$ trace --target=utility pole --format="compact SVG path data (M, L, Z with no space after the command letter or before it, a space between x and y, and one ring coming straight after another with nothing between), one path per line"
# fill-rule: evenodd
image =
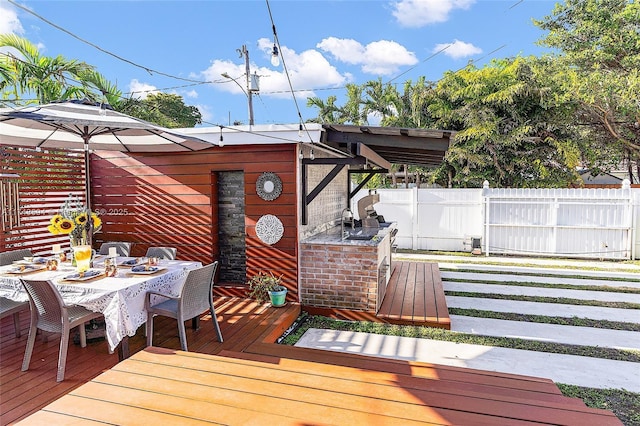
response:
M251 79L249 61L249 53L246 47L246 45L242 45L241 49L237 49L240 55L240 58L244 56L245 60L245 64L246 84L248 103L249 121L249 125L252 126L254 125L254 119L252 101L252 88L250 84Z

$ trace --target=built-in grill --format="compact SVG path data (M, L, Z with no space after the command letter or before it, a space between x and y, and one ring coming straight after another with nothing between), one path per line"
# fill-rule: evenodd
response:
M364 228L379 228L381 223L385 223L384 217L378 215L374 207L374 204L378 203L380 198L379 194L375 193L374 194L370 194L358 200L358 213L361 225Z

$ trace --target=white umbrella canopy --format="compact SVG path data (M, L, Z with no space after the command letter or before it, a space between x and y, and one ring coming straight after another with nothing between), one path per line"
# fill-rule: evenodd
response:
M108 150L128 152L162 152L195 151L211 147L215 145L195 137L178 133L171 130L115 111L81 101L69 101L11 109L0 109L0 144L36 148L50 148L83 149L85 145L90 150Z
M90 189L89 150L106 150L126 152L173 152L196 151L216 146L211 143L195 137L187 135L114 111L109 108L85 101L66 101L25 107L14 109L0 109L0 145L5 145L44 149L48 148L77 149L84 149L86 202L87 211L91 211Z

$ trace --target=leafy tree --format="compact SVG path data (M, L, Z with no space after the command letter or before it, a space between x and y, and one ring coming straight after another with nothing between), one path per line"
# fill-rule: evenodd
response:
M185 105L181 96L173 94L159 93L152 93L142 100L136 100L130 99L121 105L123 112L144 120L155 123L168 128L193 127L198 124L202 124L202 117L200 112L197 107Z
M307 99L307 107L314 107L318 108L318 116L314 119L309 120L312 122L323 123L344 124L343 114L342 109L335 104L337 97L332 95L328 97L326 102L318 97L311 97Z
M539 43L557 49L562 53L557 56L559 62L574 75L571 90L578 104L577 122L583 125L584 137L592 141L591 146L585 152L584 160L587 164L606 170L612 167L611 163L627 160L630 177L633 182L633 163L636 167L636 174L640 174L640 5L638 1L619 0L567 0L563 3L556 5L551 15L533 22L539 27L550 32ZM611 161L602 163L603 158Z
M485 179L493 185L505 187L540 187L563 186L574 182L577 177L575 170L579 157L579 148L574 141L574 135L571 127L572 105L564 102L562 88L552 79L548 78L550 63L532 58L518 58L497 60L480 69L470 65L461 71L446 73L435 89L436 95L435 101L429 106L429 112L436 120L435 126L457 131L447 152L444 162L430 178L444 186L480 187Z

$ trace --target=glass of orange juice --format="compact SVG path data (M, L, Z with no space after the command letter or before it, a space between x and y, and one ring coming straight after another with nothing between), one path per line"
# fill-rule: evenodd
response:
M92 250L91 246L87 245L82 245L78 246L74 246L73 249L74 253L74 257L76 261L77 271L79 272L83 272L87 271L90 267L91 260L92 254Z

